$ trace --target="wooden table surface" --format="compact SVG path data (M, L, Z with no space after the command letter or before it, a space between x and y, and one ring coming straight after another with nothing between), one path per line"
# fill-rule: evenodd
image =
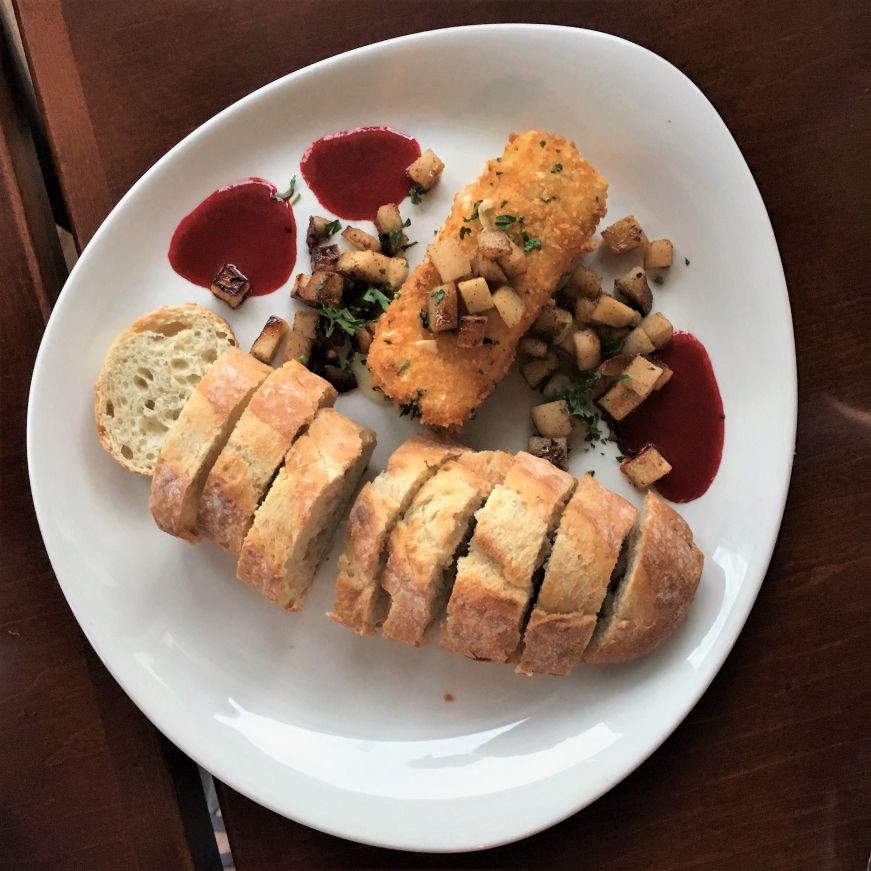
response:
M871 538L871 380L868 376L871 246L868 242L871 18L864 0L792 3L607 0L523 3L506 0L448 0L426 3L243 0L14 0L64 205L79 244L84 246L118 198L167 149L217 111L266 82L332 54L403 33L468 23L531 21L589 27L632 39L670 60L696 82L723 116L748 161L768 208L783 258L792 305L799 367L799 427L793 479L779 542L756 606L731 656L698 706L652 759L596 804L548 831L508 848L454 857L403 854L351 844L280 818L221 785L219 794L235 860L240 871L310 867L560 867L686 869L864 869L871 849L871 695L869 691ZM158 798L130 770L156 764L153 732L130 708L115 720L120 694L76 634L62 653L56 646L73 634L37 538L28 498L22 443L25 387L40 328L40 304L20 298L26 328L3 336L4 366L14 356L17 390L3 417L3 529L16 546L2 552L3 579L32 620L60 620L63 632L47 625L15 667L25 672L19 691L50 697L40 729L21 726L30 697L0 699L0 736L14 735L15 749L0 748L0 846L19 845L14 868L49 867L71 825L25 818L51 795L75 795L93 811L71 823L94 857L112 855L113 844L145 820L136 810ZM36 775L29 762L38 741L58 741L65 730L70 736L59 757L82 759L76 770L42 759L40 782L15 795L1 777ZM117 868L188 868L133 851ZM115 792L94 797L93 778L113 775ZM178 827L178 803L151 825ZM61 668L62 661L83 685L74 695ZM91 709L95 704L103 715L97 730ZM182 849L178 833L164 849ZM95 860L77 867L111 867ZM154 776L165 786L175 774Z

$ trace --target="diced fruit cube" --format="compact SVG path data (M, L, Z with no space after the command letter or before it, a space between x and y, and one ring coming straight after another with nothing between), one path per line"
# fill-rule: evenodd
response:
M627 477L632 485L639 489L646 489L671 471L672 467L655 447L649 446L634 458L625 462L621 466L621 470Z
M459 282L458 289L468 312L472 314L477 314L490 310L494 305L492 295L485 279L481 277L477 277Z
M649 242L645 249L644 260L644 267L647 269L657 269L668 268L672 265L673 259L673 243L667 239L661 239Z
M557 400L535 406L531 411L532 421L539 434L548 438L567 437L572 433L572 422L567 403L563 400Z
M435 332L441 332L456 329L458 325L458 299L456 286L452 283L448 283L439 286L430 291L427 297L427 308L429 329Z
M525 311L525 304L519 295L510 286L506 285L497 289L493 294L493 304L507 327L512 328L522 321Z
M602 231L602 238L607 248L614 254L622 254L636 249L642 246L646 240L645 235L640 225L634 216L629 215L611 225Z
M406 170L409 177L424 190L430 190L440 178L445 165L431 149L427 149Z
M456 239L446 237L430 244L428 251L429 258L439 275L442 282L454 282L467 276L471 273L471 264L469 258Z
M591 328L583 328L576 331L573 336L576 363L579 371L589 371L595 369L601 362L601 343L597 334Z
M631 331L623 343L622 353L631 356L650 353L655 350L655 347L646 333L640 325Z
M646 333L650 340L657 349L665 347L671 341L673 334L673 327L671 323L665 316L658 312L655 312L642 319L639 325L642 330Z
M486 329L487 321L487 317L480 315L467 315L460 318L458 338L457 339L457 346L463 348L474 348L482 345Z
M622 420L642 402L652 391L663 370L644 357L640 356L633 358L631 363L618 378L617 382L598 400L599 405L615 420Z
M276 316L270 316L251 348L250 354L262 362L268 364L274 357L280 343L288 331L288 323L283 319Z
M640 321L640 315L635 310L606 294L600 294L591 317L592 322L613 327L636 326Z
M644 315L648 314L651 310L653 298L647 279L645 270L639 267L635 267L614 281L614 288L616 296L627 301L629 305L638 310Z

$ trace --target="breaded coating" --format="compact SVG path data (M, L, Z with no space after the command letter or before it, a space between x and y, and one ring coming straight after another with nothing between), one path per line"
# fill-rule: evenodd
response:
M416 268L380 320L367 360L374 385L395 403L419 411L424 424L458 431L506 374L515 356L517 345L575 259L592 247L589 240L606 210L607 183L583 158L573 142L554 134L533 130L511 136L502 158L488 161L484 174L455 197L452 212L437 237L457 239L466 254L473 255L482 226L477 220L463 221L473 213L477 201L490 199L493 203L492 216L511 216L517 221L505 228L519 239L540 240L541 249L529 246L526 271L510 282L526 304L522 319L509 329L494 309L489 312L485 343L475 348L459 348L455 332L433 333L425 327L421 312L426 310L427 294L442 281L428 258ZM471 229L460 237L461 228Z

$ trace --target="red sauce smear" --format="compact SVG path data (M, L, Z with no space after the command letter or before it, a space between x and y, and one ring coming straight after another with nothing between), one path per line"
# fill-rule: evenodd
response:
M635 456L648 446L655 446L672 466L672 471L657 482L655 488L667 499L680 503L696 499L706 492L717 473L722 457L725 418L722 401L711 361L703 345L690 333L676 331L670 344L656 354L656 359L673 369L673 377L662 389L652 394L618 426L619 444L624 454Z
M353 130L340 132L323 137L312 144L302 158L301 169L304 179L321 204L332 213L346 219L373 220L379 206L388 203L400 203L407 195L411 184L405 169L422 154L418 142L413 138L386 127L362 127Z
M217 272L224 264L231 263L248 278L253 296L271 293L286 283L292 273L296 257L296 227L292 209L288 201L275 198L278 191L272 184L260 178L251 178L220 189L208 197L180 222L171 240L169 252L170 263L177 273L197 285L208 288Z

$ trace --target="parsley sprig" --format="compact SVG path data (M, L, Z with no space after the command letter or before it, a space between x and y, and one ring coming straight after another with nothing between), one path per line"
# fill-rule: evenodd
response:
M554 400L565 400L570 414L583 422L586 426L587 431L585 440L590 446L605 438L599 427L601 420L597 412L592 408L593 390L602 376L600 372L594 371L580 373L572 382L565 387L553 392L550 398Z
M409 190L409 194L412 204L417 205L421 203L426 190L418 183L413 183Z

